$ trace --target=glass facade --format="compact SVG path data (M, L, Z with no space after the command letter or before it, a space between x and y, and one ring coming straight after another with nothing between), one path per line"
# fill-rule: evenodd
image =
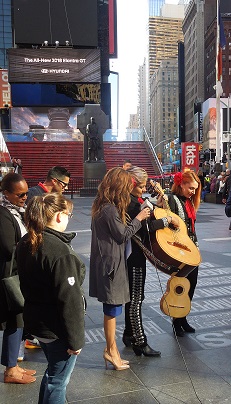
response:
M149 16L152 17L156 16L160 16L160 10L161 6L165 3L165 0L149 0Z
M0 68L7 68L8 66L7 56L6 53L6 49L14 47L13 46L12 30L11 19L11 0L0 0Z

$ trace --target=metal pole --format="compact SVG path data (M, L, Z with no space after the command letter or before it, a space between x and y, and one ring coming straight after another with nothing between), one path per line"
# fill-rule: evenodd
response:
M217 34L216 55L216 163L220 163L220 135L221 131L220 118L220 98L221 86L219 81L218 80L218 64L219 44L220 40L219 29L219 0L217 0Z
M230 135L230 107L229 102L230 98L228 95L227 115L227 128L228 134L227 151L227 156L228 168L230 168L230 143L229 139Z

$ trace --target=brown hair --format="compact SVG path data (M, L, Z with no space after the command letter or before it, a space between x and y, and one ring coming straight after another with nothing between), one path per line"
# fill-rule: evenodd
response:
M101 210L104 205L109 203L115 205L120 215L121 219L124 224L126 223L125 214L126 216L126 210L130 202L130 193L133 187L131 177L125 169L117 167L109 170L104 177L98 188L97 194L92 206L92 217L94 218Z
M43 232L45 228L52 220L56 212L61 212L66 211L70 212L73 208L73 204L71 200L65 198L62 194L58 193L48 193L41 196L36 196L31 199L28 203L25 213L25 221L28 231L28 242L30 245L33 256L43 241Z
M182 195L182 190L181 185L184 184L195 181L198 183L198 187L195 191L195 194L192 195L191 199L194 205L196 212L198 209L200 204L201 194L201 183L199 178L196 173L192 170L186 170L181 173L182 177L180 183L179 181L175 182L175 180L173 186L172 184L171 192L177 195ZM175 175L178 176L178 174Z

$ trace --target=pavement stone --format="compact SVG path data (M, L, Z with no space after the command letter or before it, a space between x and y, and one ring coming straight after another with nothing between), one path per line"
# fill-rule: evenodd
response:
M171 320L161 312L159 306L161 297L166 288L167 276L148 263L145 296L143 307L143 322L150 346L161 351L161 357L156 358L136 357L131 348L127 348L121 343L124 324L124 314L119 317L117 323L117 340L121 356L129 360L131 366L129 370L118 372L111 367L106 371L102 354L105 344L103 329L103 317L101 304L88 296L88 272L90 252L90 230L92 198L82 198L74 197L74 217L70 221L67 230L79 233L73 242L73 246L85 263L87 271L84 287L88 304L86 319L86 344L79 356L67 390L67 404L76 403L93 404L150 404L154 403L167 404L189 403L222 404L231 403L231 288L231 250L230 246L231 234L229 227L230 220L224 215L224 205L203 203L198 212L196 226L202 257L199 273L198 283L189 316L190 324L196 328L196 333L186 335L177 341L172 333ZM0 404L37 404L39 387L47 363L41 349L27 350L23 366L37 370L37 379L35 383L28 385L3 384L3 368L0 364ZM2 333L0 333L0 344L2 340Z

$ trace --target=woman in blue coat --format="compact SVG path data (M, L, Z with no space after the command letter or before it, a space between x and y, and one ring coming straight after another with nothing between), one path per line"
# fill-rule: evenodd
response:
M150 216L150 210L147 208L137 214L129 224L126 224L126 211L130 201L130 193L133 187L132 183L132 179L128 172L118 167L108 171L98 188L98 192L92 207L92 236L90 266L90 288L89 292L90 296L95 297L103 304L105 337L107 345L104 352L105 363L110 362L116 370L124 370L129 368L128 361L121 360L116 343L115 337L116 327L116 317L122 313L122 304L127 303L130 299L128 275L126 260L126 246L129 250L129 240L141 228L141 221Z

